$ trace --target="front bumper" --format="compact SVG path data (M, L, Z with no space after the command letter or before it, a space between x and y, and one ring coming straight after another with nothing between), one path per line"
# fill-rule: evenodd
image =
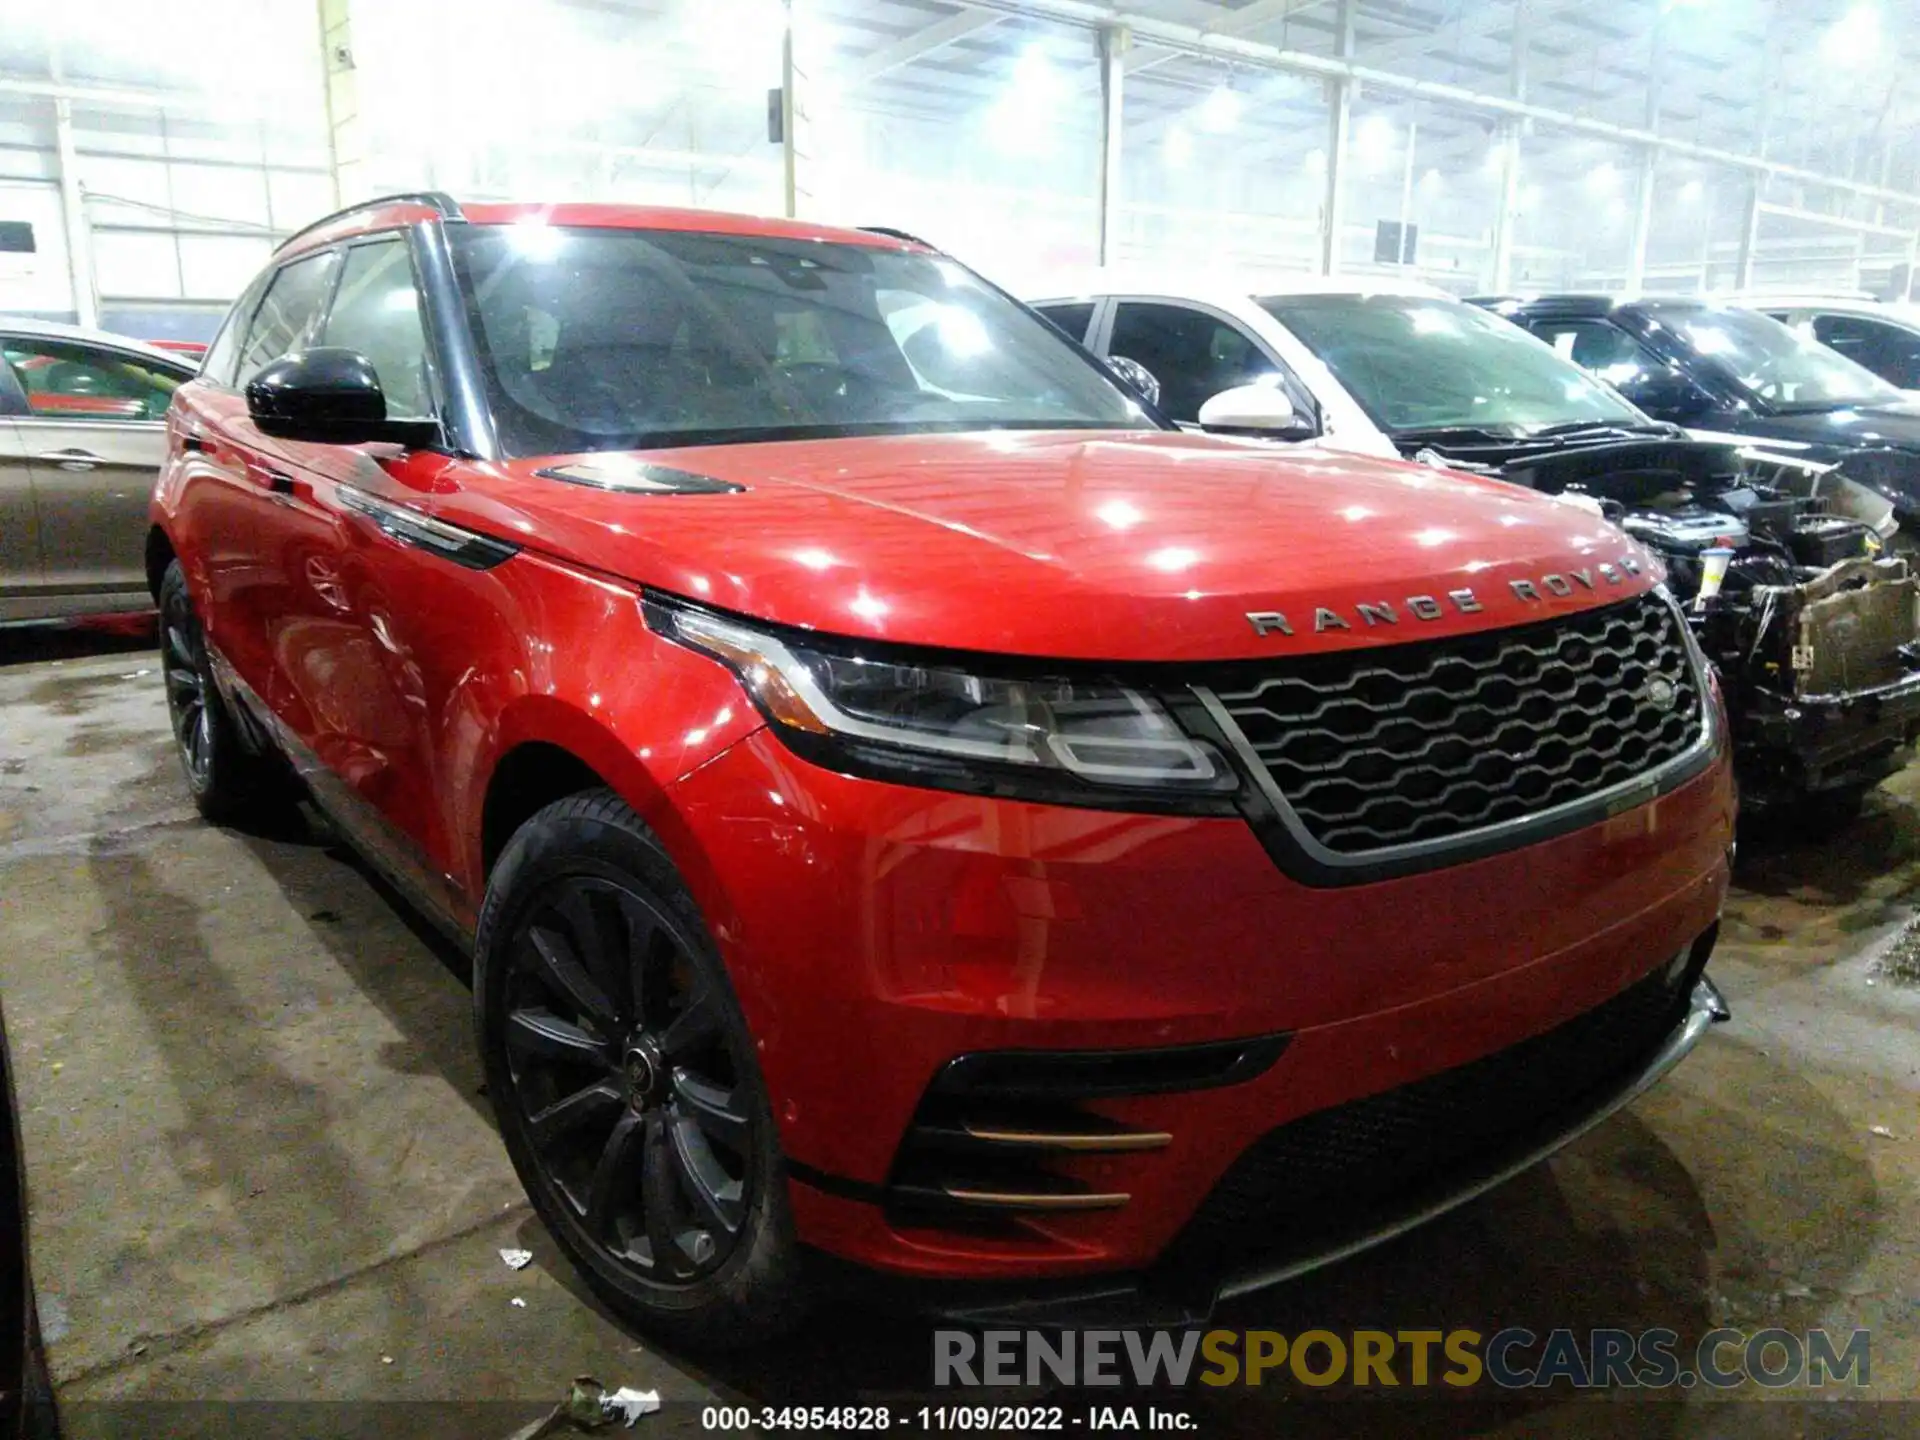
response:
M1539 1038L1626 993L1712 930L1726 892L1734 803L1725 758L1655 799L1563 835L1443 868L1362 884L1318 888L1284 875L1244 820L1114 814L923 790L834 774L805 763L763 730L686 777L649 813L713 931L755 1037L793 1183L788 1188L799 1236L817 1250L903 1281L1013 1282L1025 1291L1153 1270L1256 1142L1293 1122L1407 1088ZM900 1203L910 1139L930 1126L925 1106L957 1056L1228 1051L1282 1038L1262 1063L1193 1082L1073 1094L1069 1120L1155 1138L1149 1146L1046 1155L1041 1169L1067 1189L1114 1203L979 1217L931 1216ZM1017 1117L1029 1130L1044 1129L1031 1106Z
M1764 691L1750 694L1734 724L1736 751L1742 763L1743 782L1750 800L1763 804L1773 789L1798 794L1876 783L1899 766L1901 753L1920 733L1920 671L1879 686L1847 692L1792 699Z
M1120 1327L1173 1328L1205 1323L1217 1304L1279 1285L1392 1240L1484 1194L1554 1155L1646 1092L1684 1059L1714 1024L1730 1020L1730 1011L1714 984L1701 974L1693 983L1684 1015L1640 1064L1549 1121L1391 1201L1319 1231L1309 1242L1263 1254L1256 1264L1217 1275L1182 1275L1156 1271L1099 1277L1035 1288L1031 1285L880 1292L879 1299L916 1308L962 1325L1046 1328Z

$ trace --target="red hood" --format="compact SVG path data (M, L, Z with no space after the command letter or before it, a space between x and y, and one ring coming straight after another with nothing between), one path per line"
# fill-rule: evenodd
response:
M638 458L744 485L740 493L673 495L605 491L533 475L565 459L523 459L432 507L442 514L567 559L734 612L821 631L972 650L1090 659L1185 660L1269 656L1506 626L1623 597L1648 588L1654 567L1635 543L1588 513L1504 483L1321 450L1175 433L1008 432L730 445L643 452ZM1285 615L1291 636L1270 619L1257 628L1248 614ZM1530 581L1536 600L1513 588Z

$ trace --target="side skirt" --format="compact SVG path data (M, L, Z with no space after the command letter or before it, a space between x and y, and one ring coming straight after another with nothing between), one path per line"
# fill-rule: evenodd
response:
M359 796L286 726L216 650L208 647L211 664L220 693L243 715L242 725L251 741L263 738L286 757L317 806L360 855L409 902L465 951L471 952L478 917L476 909L455 884L436 870L417 844Z

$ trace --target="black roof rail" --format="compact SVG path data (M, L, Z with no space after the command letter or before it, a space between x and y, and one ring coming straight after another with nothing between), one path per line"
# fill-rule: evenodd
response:
M887 226L865 225L856 227L861 232L875 234L921 246L926 249L938 252L938 247L918 236L901 229Z
M444 219L459 220L465 218L458 202L444 192L428 190L396 193L369 198L325 215L285 237L275 248L275 254L298 238L344 217L363 210L399 203L413 203L426 205L432 208Z

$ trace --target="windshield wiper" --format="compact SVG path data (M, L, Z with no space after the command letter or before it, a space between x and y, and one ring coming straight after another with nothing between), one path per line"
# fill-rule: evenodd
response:
M1570 438L1582 436L1612 434L1643 435L1672 435L1675 428L1663 422L1615 421L1589 421L1563 422L1531 432L1527 439Z
M1438 426L1434 427L1395 428L1391 433L1396 441L1437 444L1458 443L1508 443L1517 437L1510 429L1497 430L1484 427L1468 426Z

